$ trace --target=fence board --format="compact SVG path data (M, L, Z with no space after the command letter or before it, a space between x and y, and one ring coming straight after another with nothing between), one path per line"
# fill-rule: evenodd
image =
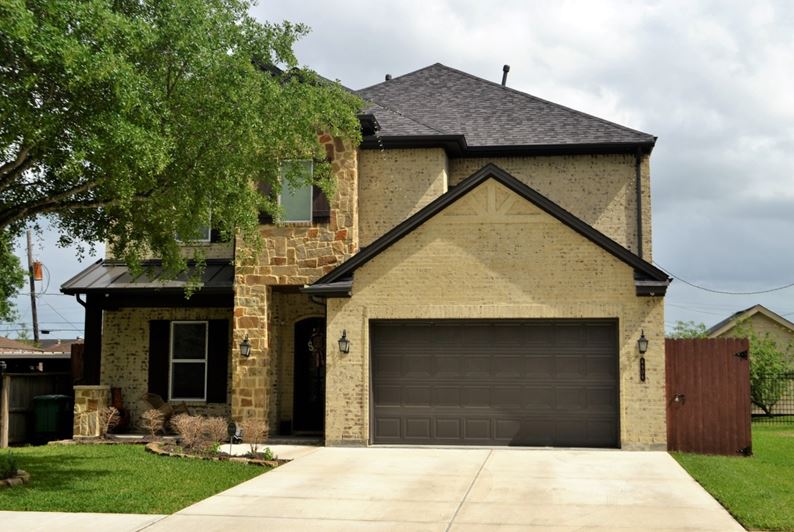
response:
M668 450L709 454L736 455L742 450L751 448L751 434L749 360L735 355L740 352L749 350L749 342L745 339L667 339L665 344L666 356Z

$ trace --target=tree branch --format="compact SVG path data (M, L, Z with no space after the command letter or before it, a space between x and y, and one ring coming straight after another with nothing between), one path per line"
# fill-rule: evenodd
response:
M18 153L15 159L0 165L0 192L9 186L10 186L13 181L32 164L33 160L29 153L33 146L23 146Z

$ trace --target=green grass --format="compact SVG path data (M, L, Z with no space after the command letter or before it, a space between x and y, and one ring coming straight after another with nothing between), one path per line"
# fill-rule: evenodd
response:
M794 425L776 426L753 424L753 456L749 458L709 456L678 453L672 453L675 459L747 529L794 530Z
M169 514L264 472L264 468L239 463L207 461L159 456L147 453L142 445L53 445L12 449L19 468L31 473L31 482L23 486L0 490L0 510L139 513L150 514Z

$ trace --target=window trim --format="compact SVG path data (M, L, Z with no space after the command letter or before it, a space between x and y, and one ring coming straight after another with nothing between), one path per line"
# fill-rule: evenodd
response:
M284 177L282 173L282 165L285 163L300 163L309 162L310 176L313 180L314 174L314 160L310 159L286 159L279 162L279 190L277 197L278 205L282 206L282 195L285 189L289 185L284 182ZM314 213L313 182L307 184L309 191L308 197L309 215L308 219L294 220L288 220L285 215L281 222L288 223L294 223L298 224L303 223L313 223L314 219Z
M207 402L207 396L208 356L209 326L209 320L171 320L169 327L169 367L168 390L168 401ZM180 324L203 324L205 332L204 355L204 359L179 359L175 361L173 357L174 339L174 326ZM185 363L198 363L203 361L204 367L204 375L203 398L193 398L173 397L174 364Z

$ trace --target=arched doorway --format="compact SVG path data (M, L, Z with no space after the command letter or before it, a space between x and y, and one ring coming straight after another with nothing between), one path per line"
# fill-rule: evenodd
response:
M324 427L325 382L325 319L321 317L311 317L296 322L294 328L294 366L293 431L297 433L316 434L322 434Z

